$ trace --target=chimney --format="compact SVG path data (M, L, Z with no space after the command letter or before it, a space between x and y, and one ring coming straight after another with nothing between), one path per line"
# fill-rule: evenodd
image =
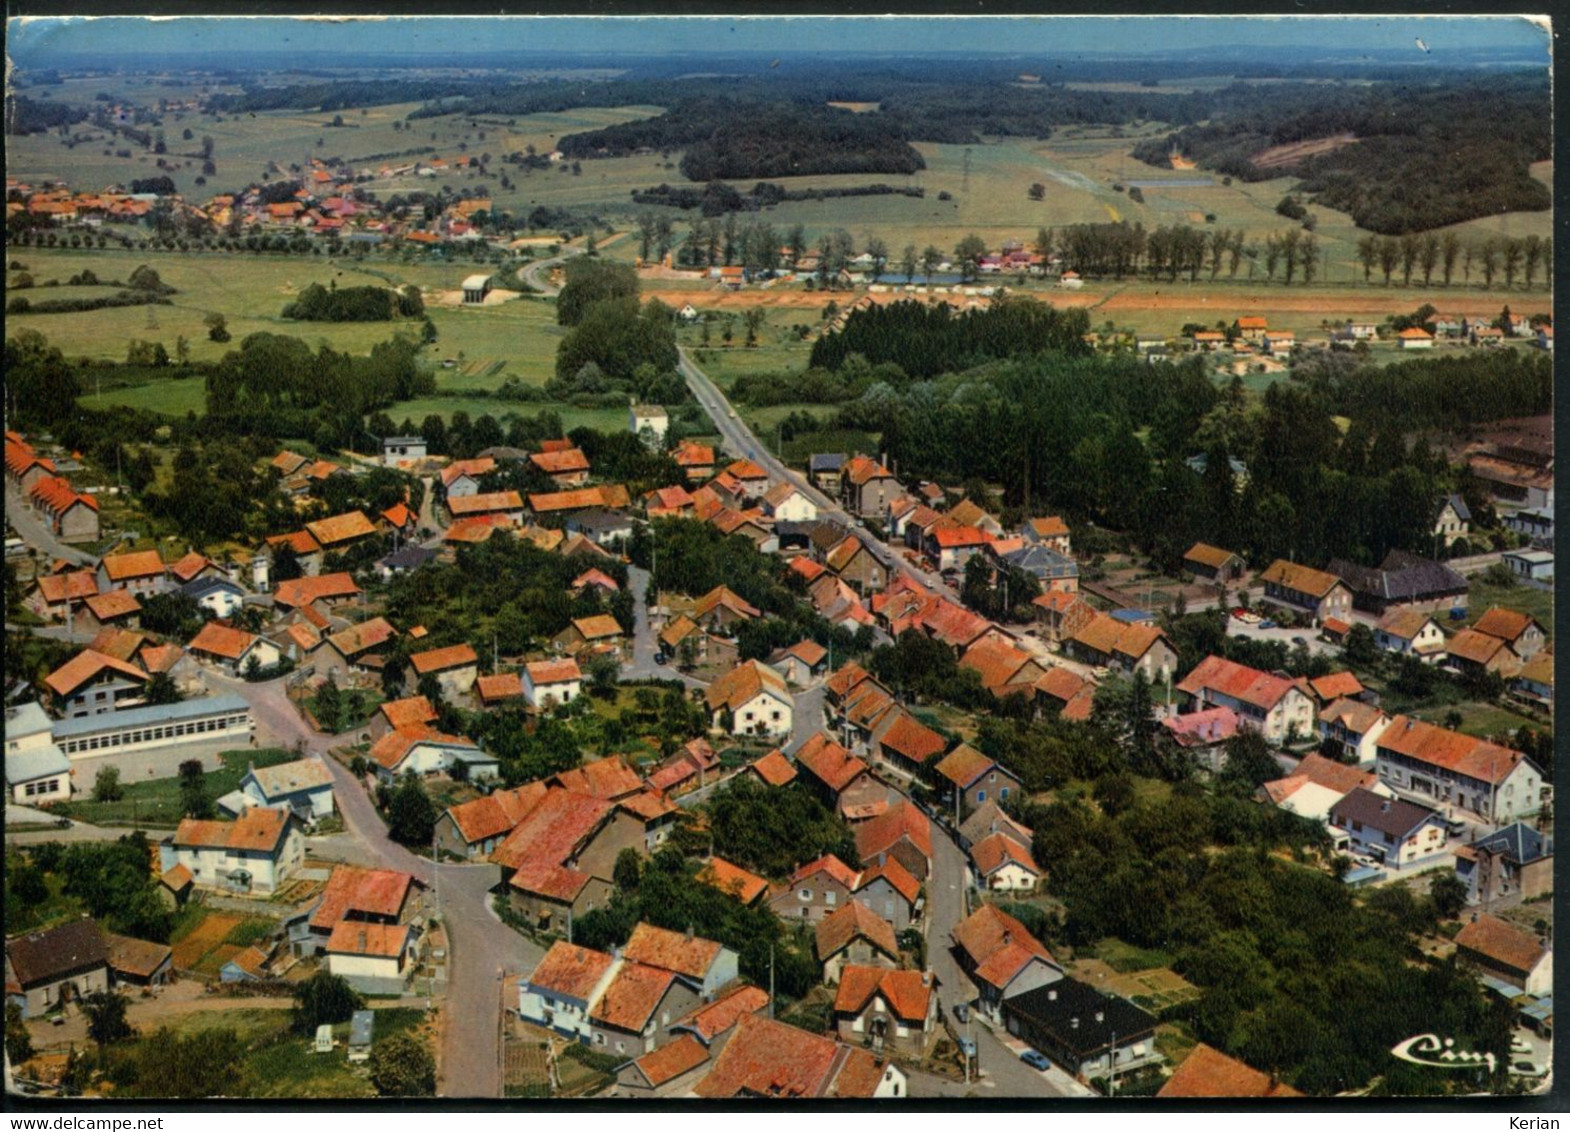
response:
M686 929L685 936L690 943L694 938L694 928L689 924Z
M1058 993L1056 988L1049 988L1048 1001L1056 1001Z
M1005 928L1002 934L1002 943L1005 947L1011 943L1011 930L1006 928Z
M1079 1024L1079 1020L1078 1016L1073 1016L1070 1021L1071 1029L1078 1029Z
M930 987L932 984L932 980L933 976L931 971L924 971L922 975L922 983L923 987Z
M1098 1024L1104 1022L1105 1018L1104 1011L1099 1010L1095 1012L1095 1020Z
M1388 799L1381 802L1381 812L1389 812L1390 808L1390 803Z

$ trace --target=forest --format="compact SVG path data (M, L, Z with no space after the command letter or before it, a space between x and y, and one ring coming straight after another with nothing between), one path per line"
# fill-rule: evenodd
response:
M387 321L399 317L421 317L424 313L424 305L417 287L409 286L398 292L382 286L327 287L314 283L304 288L295 300L285 305L281 312L282 318L307 321L350 322Z
M872 364L893 363L909 376L920 379L967 368L986 360L1054 350L1069 356L1089 353L1083 336L1089 331L1089 316L1082 310L1059 310L1029 298L1004 297L987 307L958 313L945 304L931 305L908 301L870 306L853 312L840 330L817 339L811 352L809 366L838 371L852 355L860 355Z
M1544 76L1524 73L1430 85L1379 85L1354 93L1343 90L1285 101L1277 94L1135 147L1132 156L1161 168L1169 168L1172 153L1179 152L1205 168L1253 182L1293 174L1302 178L1300 188L1324 206L1348 212L1361 228L1388 235L1427 230L1498 212L1543 210L1552 206L1549 189L1529 175L1528 164L1551 157L1552 127ZM1255 158L1269 147L1346 135L1357 141L1310 157L1291 167L1256 165Z

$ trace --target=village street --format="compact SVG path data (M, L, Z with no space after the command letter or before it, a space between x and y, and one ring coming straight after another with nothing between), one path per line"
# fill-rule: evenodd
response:
M365 789L346 768L326 753L333 740L311 732L285 694L285 680L251 683L208 674L217 686L244 696L252 706L260 742L288 746L298 743L329 766L335 781L334 793L349 836L333 842L353 841L345 855L357 864L406 871L431 886L432 907L448 928L451 950L443 1009L441 1073L438 1090L443 1097L497 1097L501 1095L501 1055L498 1011L501 980L505 974L532 971L544 950L501 922L490 907L490 890L500 878L496 867L488 864L445 864L438 867L391 840Z

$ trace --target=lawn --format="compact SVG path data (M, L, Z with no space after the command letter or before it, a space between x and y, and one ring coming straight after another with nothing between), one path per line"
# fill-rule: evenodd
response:
M1482 738L1507 735L1524 726L1541 730L1543 725L1538 721L1495 703L1465 702L1453 709L1461 712L1462 722L1458 729L1466 734Z
M289 1010L239 1009L225 1012L209 1011L190 1014L175 1027L184 1034L220 1028L234 1028L246 1044L246 1052L238 1073L244 1085L239 1095L270 1098L369 1098L377 1095L364 1065L347 1062L348 1023L334 1026L335 1047L331 1053L316 1054L313 1039L291 1031ZM425 1011L415 1008L399 1007L376 1010L375 1041L399 1034L416 1030L425 1021Z
M147 826L176 826L183 815L178 776L137 782L123 782L124 797L114 802L98 802L91 799L92 784L84 784L84 792L78 799L56 806L57 811L79 820L97 825L137 824ZM208 798L215 799L236 789L250 766L264 767L291 761L297 757L290 751L280 748L263 748L255 750L238 750L219 754L224 767L207 773L205 780Z
M1469 596L1469 612L1467 624L1472 624L1491 608L1498 606L1524 613L1536 619L1548 639L1552 640L1554 629L1554 592L1523 585L1498 586L1480 577L1472 578Z
M386 697L374 690L351 688L340 690L340 714L339 725L333 730L333 734L340 734L358 729L373 717ZM306 699L306 705L320 725L320 719L317 713L319 693Z

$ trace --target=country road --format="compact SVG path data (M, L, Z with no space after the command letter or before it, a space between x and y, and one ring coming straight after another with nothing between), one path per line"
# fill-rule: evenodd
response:
M490 908L490 890L499 878L498 870L489 864L435 864L391 840L365 789L346 767L326 754L333 740L310 730L287 698L283 679L258 684L209 674L215 684L244 696L251 705L260 731L280 745L303 744L305 750L321 759L334 776L335 796L348 832L369 857L363 864L408 872L430 886L434 908L447 925L451 944L448 987L443 1002L441 1074L437 1092L444 1097L499 1097L502 1093L501 1049L497 1018L499 988L503 975L531 971L543 955L542 949L501 922Z

